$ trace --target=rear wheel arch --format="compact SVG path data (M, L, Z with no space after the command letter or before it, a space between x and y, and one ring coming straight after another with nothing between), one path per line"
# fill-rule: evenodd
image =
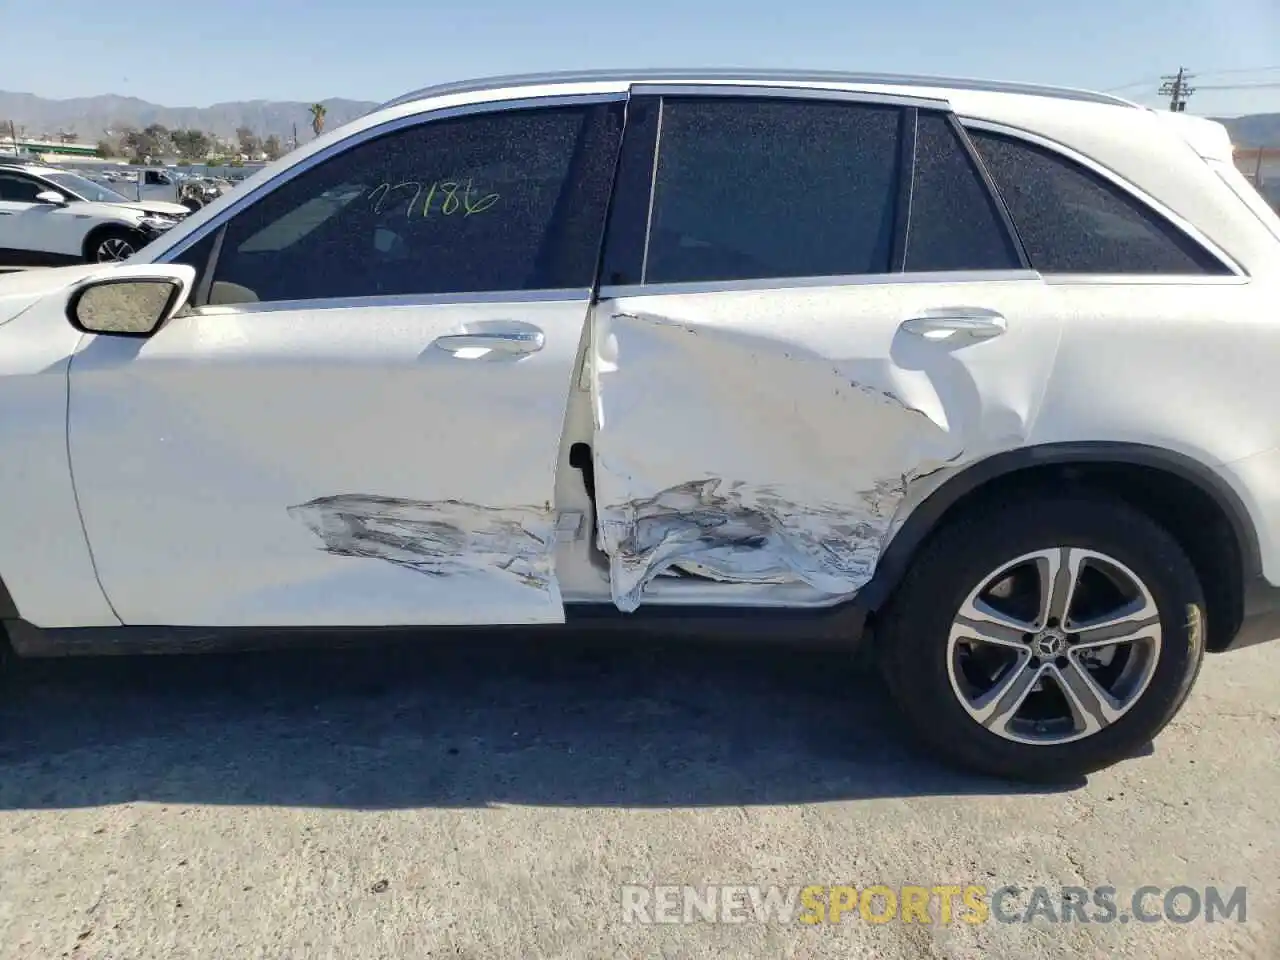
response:
M964 513L1010 497L1038 492L1093 491L1119 497L1160 522L1180 543L1201 576L1209 610L1208 650L1222 649L1238 629L1242 612L1245 585L1261 572L1260 550L1253 523L1240 497L1215 471L1190 456L1155 446L1120 442L1057 443L1018 449L986 458L952 477L915 507L883 552L872 580L859 593L860 604L874 617L894 593L920 549L941 530Z

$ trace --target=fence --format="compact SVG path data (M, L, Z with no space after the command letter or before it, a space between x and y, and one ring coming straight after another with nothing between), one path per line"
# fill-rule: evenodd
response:
M1235 162L1237 167L1254 185L1272 206L1280 210L1280 148L1271 148L1237 147L1235 153Z

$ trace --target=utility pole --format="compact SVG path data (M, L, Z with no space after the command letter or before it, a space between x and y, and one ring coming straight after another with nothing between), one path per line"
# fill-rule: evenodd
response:
M1176 75L1166 75L1161 78L1164 82L1159 91L1160 95L1170 97L1170 112L1184 112L1190 95L1196 91L1188 84L1194 75L1187 72L1185 67L1180 67Z

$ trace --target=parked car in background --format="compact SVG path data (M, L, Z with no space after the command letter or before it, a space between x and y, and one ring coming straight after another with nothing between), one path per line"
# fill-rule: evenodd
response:
M55 265L80 262L106 262L125 259L179 222L191 212L181 204L158 201L133 202L108 187L80 175L52 167L29 164L0 164L0 264L26 266Z
M909 727L942 758L975 770L1030 780L1071 779L1134 754L1164 727L1184 703L1205 655L1280 635L1280 223L1236 169L1221 125L1099 94L1023 85L890 76L674 71L515 78L419 90L306 144L123 263L34 273L0 281L1 613L19 651L193 644L239 630L584 624L749 631L872 645Z
M180 204L153 197L142 201L130 197L113 187L77 172L52 166L27 164L18 166L23 173L66 195L71 200L90 202L123 204L146 212L179 217L185 216L189 211Z

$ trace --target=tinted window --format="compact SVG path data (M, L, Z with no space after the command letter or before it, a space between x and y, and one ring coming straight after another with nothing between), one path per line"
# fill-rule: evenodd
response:
M938 271L1016 269L1020 266L1016 251L989 193L959 136L945 115L921 111L917 122L916 163L913 185L906 260L907 271Z
M167 262L189 265L195 269L196 275L188 300L188 304L200 303L199 298L206 278L209 262L219 231L213 231L172 258Z
M289 181L230 221L215 267L213 300L222 303L255 299L263 301L383 295L510 291L588 286L592 283L611 170L620 130L618 112L611 106L581 106L488 114L428 122L356 146Z
M1033 267L1045 273L1142 274L1194 274L1230 272L1219 261L1153 211L1110 182L1062 156L1036 145L983 131L970 133L1011 215Z
M36 195L44 189L34 180L14 174L0 173L0 201L36 203Z
M887 107L770 99L667 99L662 110L658 162L645 282L703 281L881 273L888 271L896 199L900 111Z

